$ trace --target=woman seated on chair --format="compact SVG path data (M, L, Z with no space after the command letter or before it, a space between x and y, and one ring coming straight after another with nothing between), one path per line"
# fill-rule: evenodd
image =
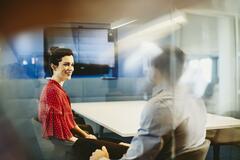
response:
M153 96L146 105L142 113L140 120L140 127L136 136L132 140L130 145L125 154L121 155L120 159L133 160L137 159L146 160L150 160L157 159L161 160L172 159L176 154L180 154L186 150L197 147L204 143L206 132L205 128L206 120L206 110L203 102L190 94L189 94L187 90L181 87L177 83L182 74L185 57L183 51L175 47L171 46L169 47L162 48L162 52L152 60L152 73L150 78L155 85L153 92ZM90 160L99 160L118 159L113 157L110 151L112 149L108 146L104 147L105 146L100 147L98 146L96 151L92 153ZM80 139L75 143L80 143L81 139ZM83 143L81 148L85 148ZM88 159L87 157L82 159Z
M52 72L52 77L44 87L41 94L40 99L39 107L38 118L42 125L42 132L44 138L52 138L60 140L65 141L75 142L78 138L73 134L73 132L78 134L79 136L90 139L96 139L95 136L86 132L79 127L74 120L73 114L71 109L71 105L69 97L62 87L65 81L71 79L71 76L74 70L74 60L72 51L70 49L62 48L53 48L51 52L49 59L50 68Z

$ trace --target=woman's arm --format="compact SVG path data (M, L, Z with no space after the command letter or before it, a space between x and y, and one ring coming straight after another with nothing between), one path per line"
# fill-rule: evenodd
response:
M94 139L98 139L94 136L95 135L89 134L84 131L77 125L74 126L76 127L72 128L78 133L81 135L83 135L84 138Z

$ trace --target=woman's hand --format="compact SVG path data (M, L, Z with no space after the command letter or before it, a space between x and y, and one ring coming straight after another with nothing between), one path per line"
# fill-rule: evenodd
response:
M89 134L87 134L85 138L90 139L97 139L95 135Z
M75 142L79 139L73 136L68 139L68 140L72 142Z
M107 150L105 146L103 146L101 151L101 149L94 150L96 151L94 153L93 151L91 158L90 156L90 160L109 160L109 155Z
M74 130L85 138L92 139L97 139L94 135L90 134L89 134L83 130L77 125L76 125L74 129Z
M130 147L130 144L128 143L121 142L118 144L125 146Z

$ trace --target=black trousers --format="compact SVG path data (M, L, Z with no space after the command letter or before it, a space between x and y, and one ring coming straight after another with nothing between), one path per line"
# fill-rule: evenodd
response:
M89 160L89 158L91 155L96 149L101 149L103 145L104 146L107 148L109 155L111 159L120 159L126 152L128 148L127 146L119 145L118 143L112 142L105 140L97 139L99 140L87 139L83 138L79 138L73 145L70 151L67 156L67 160Z
M60 140L55 138L50 138L50 140L54 145L54 149L52 153L51 152L51 156L50 159L53 160L66 160L66 156L68 156L70 154L72 147L74 143L73 142L65 141Z

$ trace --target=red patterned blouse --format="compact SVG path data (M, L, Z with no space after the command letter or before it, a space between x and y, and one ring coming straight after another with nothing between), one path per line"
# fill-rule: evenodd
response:
M54 137L58 139L65 140L73 136L70 130L75 127L76 124L74 120L73 115L71 108L70 100L67 94L60 85L59 83L53 80L49 80L49 81L43 89L40 98L39 108L38 115L39 120L42 124L42 129L43 137L46 138L50 137Z

